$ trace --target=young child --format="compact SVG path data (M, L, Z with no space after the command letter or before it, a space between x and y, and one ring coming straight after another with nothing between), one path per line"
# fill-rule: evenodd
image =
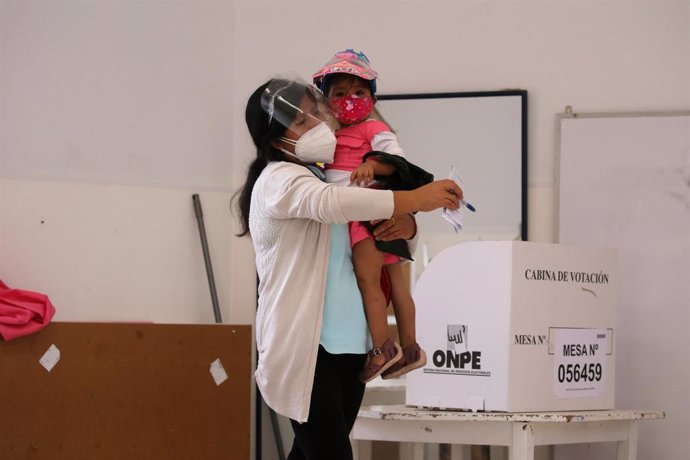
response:
M340 128L335 132L337 144L333 163L326 165L326 181L341 185L376 186L375 177L400 175L402 171L417 170L426 175L430 175L406 161L396 137L385 123L369 117L375 103L377 73L371 69L368 58L363 53L349 49L338 53L323 67L313 75L314 83L328 98ZM383 379L396 377L426 364L426 355L416 342L415 319L415 305L406 285L406 279L398 256L379 251L371 233L363 223L353 222L350 226L353 263L358 284L361 291L374 348L369 351L367 363L360 374L360 380L366 383L381 375ZM387 305L380 283L381 271L384 264L389 272L391 285L391 296L402 347L388 338ZM411 258L408 253L404 257Z

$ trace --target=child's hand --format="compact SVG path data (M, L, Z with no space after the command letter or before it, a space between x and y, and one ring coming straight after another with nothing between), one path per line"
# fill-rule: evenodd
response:
M354 171L352 173L350 179L351 183L355 183L355 185L360 186L367 186L373 181L374 177L374 169L373 165L368 162L364 162Z

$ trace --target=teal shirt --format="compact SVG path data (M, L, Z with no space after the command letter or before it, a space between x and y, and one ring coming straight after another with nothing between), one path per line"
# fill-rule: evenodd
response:
M337 224L332 226L332 232L329 262L327 274L326 289L320 344L331 354L343 354L347 353L364 354L371 348L371 340L367 325L362 299L356 280L353 267L348 224Z

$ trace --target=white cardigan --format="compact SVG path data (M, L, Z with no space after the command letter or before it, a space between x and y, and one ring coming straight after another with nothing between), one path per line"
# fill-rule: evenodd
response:
M256 265L259 277L259 302L256 320L256 339L259 356L255 376L259 388L267 404L277 412L299 422L307 421L319 342L324 301L332 224L339 224L351 221L381 219L392 217L394 206L392 191L350 187L339 187L320 181L307 168L288 162L271 162L261 173L252 191L249 222L250 233L256 254Z

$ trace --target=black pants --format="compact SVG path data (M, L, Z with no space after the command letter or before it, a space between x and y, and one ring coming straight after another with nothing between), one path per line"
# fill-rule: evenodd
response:
M288 460L349 460L353 458L349 435L357 416L366 386L358 380L358 375L365 363L366 354L329 354L321 345L319 347L308 421L301 424L293 420L291 422L295 437Z

